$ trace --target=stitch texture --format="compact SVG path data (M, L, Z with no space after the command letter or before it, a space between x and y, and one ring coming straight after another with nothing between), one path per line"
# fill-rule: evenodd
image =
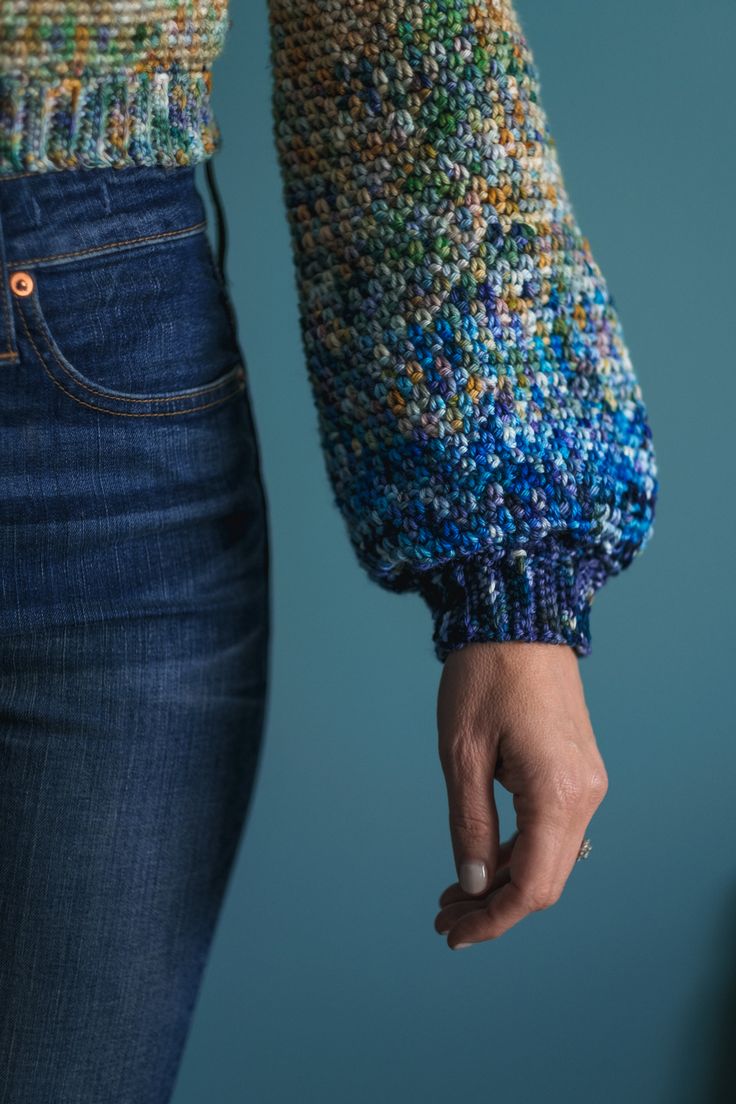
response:
M0 6L0 169L1 173L105 166L152 165L173 166L193 164L211 155L220 144L220 131L211 109L211 63L223 46L229 23L227 0L9 0Z
M574 215L541 99L538 72L511 0L269 0L274 132L291 235L306 361L330 483L358 559L373 580L391 591L417 591L431 607L436 657L476 640L523 640L570 644L580 657L591 653L589 614L596 591L644 549L652 534L659 483L649 418L613 298ZM0 61L0 174L107 165L186 164L212 156L221 138L209 104L210 66L225 43L227 0L12 0L1 9L6 48Z
M296 263L302 332L329 476L358 558L373 580L392 591L419 591L432 609L436 657L472 641L527 640L570 644L581 658L591 652L589 611L597 588L629 564L651 537L658 482L650 425L613 299L573 212L540 96L539 75L515 11L508 0L361 0L270 0L275 129Z

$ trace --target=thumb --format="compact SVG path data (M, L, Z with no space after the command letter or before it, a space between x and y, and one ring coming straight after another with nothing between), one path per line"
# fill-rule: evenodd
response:
M487 890L495 873L499 849L499 821L493 786L495 756L491 749L477 744L470 750L465 742L463 747L455 746L453 753L443 764L449 804L449 822L455 862L461 889L470 895L479 895Z

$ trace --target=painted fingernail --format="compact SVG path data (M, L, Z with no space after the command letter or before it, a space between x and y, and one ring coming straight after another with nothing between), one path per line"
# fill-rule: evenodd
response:
M459 950L464 949L473 945L472 943L466 943L468 942L464 943L457 944L454 948L451 949L455 950Z
M486 864L482 861L478 860L470 860L461 864L459 871L459 882L464 892L471 894L477 894L483 892L487 885L488 877Z
M444 929L442 930L441 930L437 933L443 936L448 934L449 930L450 929Z

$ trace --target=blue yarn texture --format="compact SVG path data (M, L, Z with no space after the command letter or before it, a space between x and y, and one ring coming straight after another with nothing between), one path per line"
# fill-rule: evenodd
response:
M644 549L652 534L658 479L649 418L612 296L573 212L540 96L539 75L513 5L507 0L362 0L270 0L275 133L294 252L304 345L331 485L359 560L374 581L391 591L418 591L431 607L435 654L443 662L454 649L475 641L535 641L569 644L581 658L591 652L590 610L596 591Z

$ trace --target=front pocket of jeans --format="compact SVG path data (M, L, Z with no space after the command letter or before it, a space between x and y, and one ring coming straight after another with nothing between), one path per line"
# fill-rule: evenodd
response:
M203 231L176 239L160 239L140 247L112 250L54 265L27 268L35 283L31 294L17 299L22 327L48 377L74 400L102 412L135 416L163 416L207 410L242 393L245 387L245 365L221 287L213 267L209 243Z

